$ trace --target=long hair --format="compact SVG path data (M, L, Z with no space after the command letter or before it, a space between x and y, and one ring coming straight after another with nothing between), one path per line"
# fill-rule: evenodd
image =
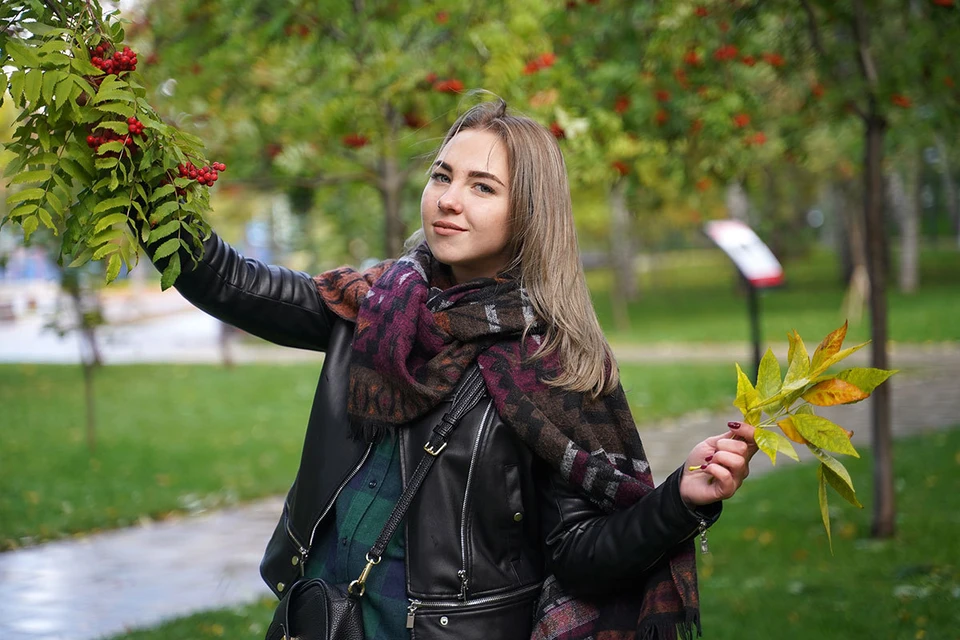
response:
M617 364L600 326L585 281L575 229L566 166L556 139L545 127L527 117L508 114L506 103L501 99L475 105L456 120L446 135L440 149L444 148L458 132L471 129L487 130L498 136L506 148L510 177L510 217L514 254L509 268L518 270L521 283L546 331L540 347L531 358L537 359L557 351L561 365L561 373L554 379L546 381L550 385L595 396L613 391L620 382Z

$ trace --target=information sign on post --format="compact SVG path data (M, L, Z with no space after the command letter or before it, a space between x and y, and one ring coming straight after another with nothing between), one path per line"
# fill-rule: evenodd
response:
M704 231L732 260L745 281L748 292L748 301L754 350L755 373L759 370L761 342L757 289L781 285L784 281L783 269L776 257L749 226L737 220L714 220L705 223Z

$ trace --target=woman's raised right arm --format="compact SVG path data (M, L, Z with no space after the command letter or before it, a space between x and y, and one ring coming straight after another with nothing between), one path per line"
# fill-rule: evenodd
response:
M182 272L173 285L189 302L218 319L271 342L286 346L322 351L326 348L335 317L322 301L310 275L246 258L212 232L205 242L203 258L195 265L191 257L181 256ZM166 260L154 260L158 267L163 267Z

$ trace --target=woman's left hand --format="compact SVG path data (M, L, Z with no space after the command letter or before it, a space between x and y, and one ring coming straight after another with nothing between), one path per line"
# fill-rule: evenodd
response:
M740 422L729 422L730 430L725 434L708 438L695 446L688 456L680 482L680 496L688 506L694 507L711 503L730 498L739 488L749 473L749 462L758 449L754 440L754 429L751 425Z

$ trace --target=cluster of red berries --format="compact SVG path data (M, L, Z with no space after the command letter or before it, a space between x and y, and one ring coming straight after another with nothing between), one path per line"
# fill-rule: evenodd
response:
M86 137L87 146L95 150L100 155L99 147L103 144L110 142L118 141L132 150L138 149L138 146L132 135L135 131L131 130L127 135L118 134L110 130L103 130L96 134L92 133ZM142 137L145 137L141 124L137 130ZM116 152L109 152L102 154L108 157L116 155Z
M128 132L132 135L140 135L141 137L145 137L144 131L145 127L136 117L131 117L127 119L128 128Z
M357 149L366 146L369 142L369 137L356 133L350 133L342 137L342 143L349 148Z
M557 58L555 54L551 52L545 52L536 58L528 62L525 66L523 72L526 76L546 68L548 68L554 65Z
M124 46L121 51L115 51L110 55L111 44L107 42L102 42L90 51L91 59L91 63L98 68L102 70L107 74L114 74L118 75L122 72L135 70L138 62L136 53L131 50L129 46Z
M182 164L178 165L179 176L197 180L199 184L210 187L217 181L219 173L226 170L226 164L219 162L215 162L208 166L197 168L191 161L186 164Z

